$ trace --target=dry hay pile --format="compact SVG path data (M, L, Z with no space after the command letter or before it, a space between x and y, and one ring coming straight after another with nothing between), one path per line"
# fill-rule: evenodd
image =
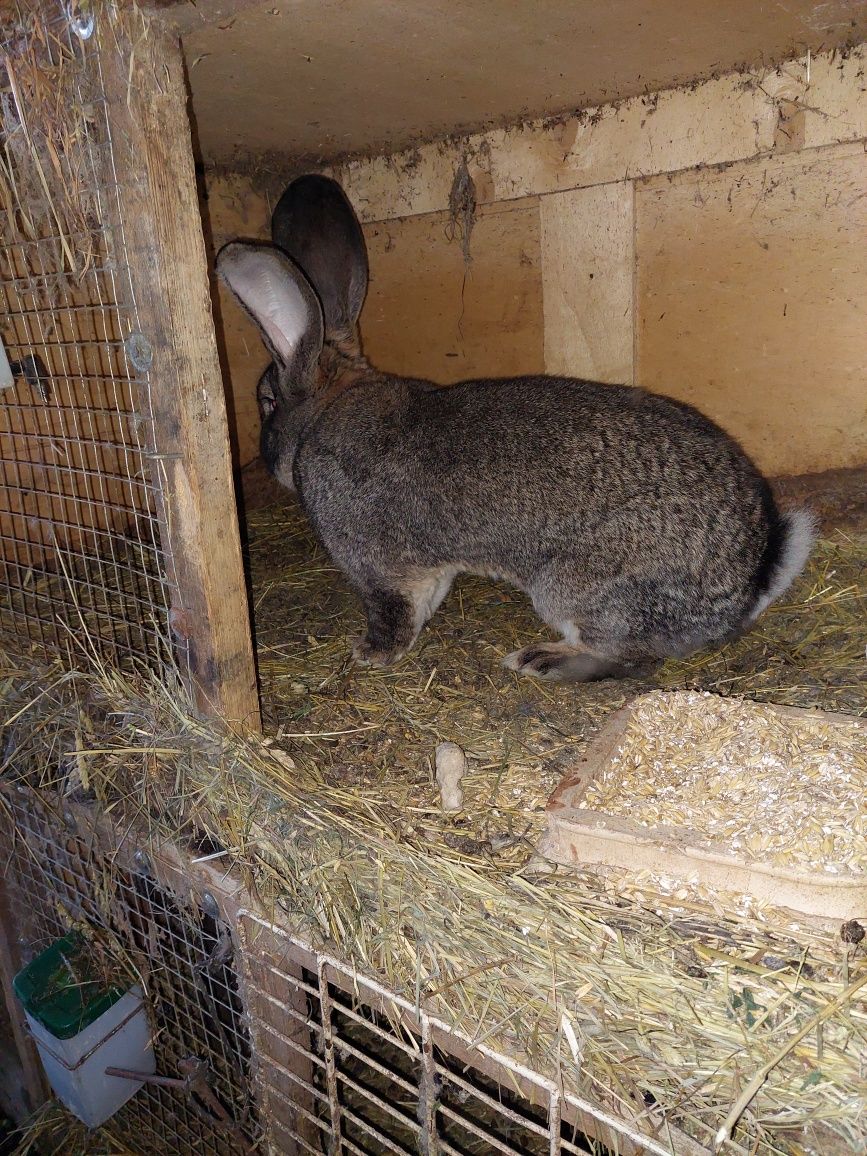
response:
M15 1150L10 1152L10 1156L139 1156L139 1152L125 1143L110 1122L94 1132L88 1129L63 1108L57 1101L52 1100L46 1103L17 1134Z
M15 0L4 6L0 69L0 111L3 115L0 151L0 240L8 247L9 274L33 279L37 301L50 302L56 295L80 283L94 263L104 258L102 234L106 226L100 204L100 190L118 178L107 168L100 172L101 159L91 139L100 120L101 89L99 68L86 67L85 43L95 34L103 50L114 51L126 59L145 34L145 19L134 5L118 5L98 0L46 3L41 0Z
M461 579L403 662L386 671L367 670L349 662L350 641L363 627L360 607L294 505L279 505L253 514L249 523L249 553L265 728L289 749L313 755L326 781L392 810L418 836L516 868L523 863L542 823L542 810L551 792L610 713L654 684L625 681L561 687L513 676L499 665L505 654L538 637L542 629L523 594L470 576ZM861 715L867 713L867 537L837 535L822 541L787 602L769 608L753 631L738 641L662 667L654 683L668 689L695 688L785 704ZM469 756L469 775L464 779L465 811L443 825L432 763L437 743L455 741Z
M806 928L759 910L733 915L684 902L676 907L618 892L592 872L538 877L523 871L530 847L475 846L452 838L454 821L439 814L431 783L413 785L425 802L417 808L402 788L390 800L382 783L335 775L321 754L328 739L284 739L282 744L228 738L192 718L168 672L163 682L133 683L107 671L78 674L30 671L25 658L8 656L0 674L5 703L2 766L4 775L25 776L42 789L91 799L121 821L148 824L152 832L199 847L203 836L226 849L220 860L243 876L269 914L470 1034L545 1073L559 1072L565 1087L621 1114L666 1143L663 1116L708 1144L732 1107L743 1110L731 1152L854 1152L864 1132L867 1017L861 988L867 981L863 948L833 932ZM491 783L480 778L471 811L493 810ZM315 731L307 714L305 735Z
M115 674L92 660L89 674L37 669L31 653L11 653L0 669L0 695L5 703L0 773L25 777L41 789L85 798L160 837L225 848L219 861L242 875L268 913L466 1032L544 1072L560 1071L566 1086L666 1139L661 1116L708 1143L749 1082L771 1065L759 1094L746 1103L733 1151L851 1151L864 1130L867 1021L856 986L867 979L862 946L762 911L685 900L672 907L646 888L629 891L591 872L543 877L528 870L547 795L609 712L646 687L622 682L563 688L517 679L500 667L501 656L538 632L537 622L519 594L472 578L461 582L405 661L388 672L360 669L347 662L348 638L362 627L358 607L297 513L280 507L253 518L250 554L261 671L269 739L231 740L193 718L169 668L161 680ZM863 713L864 541L838 536L822 543L788 603L770 609L753 633L727 648L663 669L661 682ZM464 812L443 815L432 766L435 745L442 740L456 741L469 755Z

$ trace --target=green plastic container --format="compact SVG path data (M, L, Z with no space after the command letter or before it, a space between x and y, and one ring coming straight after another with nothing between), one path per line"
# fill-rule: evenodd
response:
M15 976L13 982L15 994L29 1015L44 1027L57 1040L67 1040L77 1035L101 1016L124 995L124 991L98 976L85 938L77 932L73 932L55 942Z
M86 937L74 931L56 941L14 977L13 985L44 1067L46 1077L58 1099L89 1128L98 1127L143 1087L145 1082L106 1074L108 1069L119 1068L146 1075L155 1073L155 1055L141 987L134 985L125 990L104 975Z

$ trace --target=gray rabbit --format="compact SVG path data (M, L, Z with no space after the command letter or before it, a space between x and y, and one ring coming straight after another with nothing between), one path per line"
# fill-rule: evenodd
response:
M369 281L366 250L360 225L341 187L329 178L309 174L290 183L272 215L273 246L232 242L218 254L218 272L257 323L273 359L259 383L263 459L276 479L297 492L316 533L363 600L368 631L354 646L357 658L385 666L406 653L461 571L505 580L528 594L539 617L562 636L561 642L534 642L506 658L505 665L524 674L563 682L626 676L741 632L790 585L807 560L814 537L813 518L806 512L779 513L767 482L736 442L692 406L634 388L544 375L466 381L447 387L379 372L362 356L356 325Z

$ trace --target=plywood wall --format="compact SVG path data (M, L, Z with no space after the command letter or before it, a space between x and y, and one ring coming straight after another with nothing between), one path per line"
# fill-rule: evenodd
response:
M773 72L742 74L581 112L570 118L529 124L348 165L336 171L365 225L371 259L371 287L361 324L367 352L382 368L448 382L470 375L551 371L638 384L693 401L741 439L765 470L776 475L848 466L867 462L867 327L862 320L867 291L867 96L864 49L797 60ZM239 460L246 463L256 454L255 381L266 361L254 328L231 301L221 301ZM266 236L270 199L281 191L235 174L210 178L209 217L216 244L237 235ZM478 207L468 267L447 213L452 181L465 160L475 181Z
M867 463L867 160L861 144L763 158L716 171L698 170L643 182L636 188L636 309L638 317L636 375L643 385L695 403L716 420L734 429L749 451L772 471L798 473Z

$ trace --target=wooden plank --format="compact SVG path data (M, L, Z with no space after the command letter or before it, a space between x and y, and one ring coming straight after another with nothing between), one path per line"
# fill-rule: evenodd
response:
M242 18L245 11L260 5L262 0L147 0L142 5L143 11L161 22L167 31L171 31L179 35L184 35L199 28L215 23L230 25L235 19Z
M644 183L636 188L637 254L637 383L695 404L737 437L767 473L782 475L861 465L867 456L863 367L867 358L867 330L862 316L867 284L864 244L867 233L867 157L862 146L847 144L821 150L770 157L717 171L698 171Z
M802 101L805 113L805 147L817 147L867 137L867 44L861 44L848 51L825 53L801 59L805 89ZM792 66L787 66L787 71L792 71Z
M447 213L408 218L365 228L371 271L370 289L360 321L365 352L377 367L393 372L426 377L447 383L471 377L541 372L543 368L543 317L538 202L532 199L479 211L471 235L469 264L465 266L460 237L453 234Z
M546 372L584 377L594 380L630 384L633 379L633 273L634 265L633 188L631 181L553 194L541 199L542 271L544 304L544 344Z
M347 162L334 169L364 222L445 210L456 167L465 156L478 185L480 204L680 171L695 166L732 163L773 151L779 147L778 119L794 95L805 113L803 145L808 149L867 136L867 84L863 75L867 47L860 45L844 53L828 52L809 57L804 56L777 69L734 73L688 86L581 110L573 116L543 120L422 145L397 154Z
M23 1118L32 1113L49 1098L50 1093L36 1046L27 1026L22 1007L15 996L12 986L12 979L24 963L18 950L19 931L12 916L7 891L8 875L0 878L0 987L12 1033L12 1041L3 1041L4 1045L11 1044L17 1056L19 1070L17 1076L21 1084L16 1088L6 1088L5 1092L12 1106L21 1109L21 1118L15 1122L23 1123ZM11 841L13 833L7 832Z
M690 86L584 109L569 117L535 121L414 148L402 154L346 163L334 170L365 222L445 209L456 167L465 156L487 180L476 179L481 202L509 200L679 170L698 165L724 163L753 156L772 147L777 106L760 88L762 74L732 74Z
M142 326L154 352L150 376L155 423L154 467L162 496L161 527L176 597L171 612L171 628L179 647L188 649L191 689L198 709L235 727L259 728L259 714L249 617L233 485L224 393L215 339L202 226L197 197L182 59L178 43L170 38L141 37L131 61L105 35L102 61L116 147L123 213L120 228L126 243Z

